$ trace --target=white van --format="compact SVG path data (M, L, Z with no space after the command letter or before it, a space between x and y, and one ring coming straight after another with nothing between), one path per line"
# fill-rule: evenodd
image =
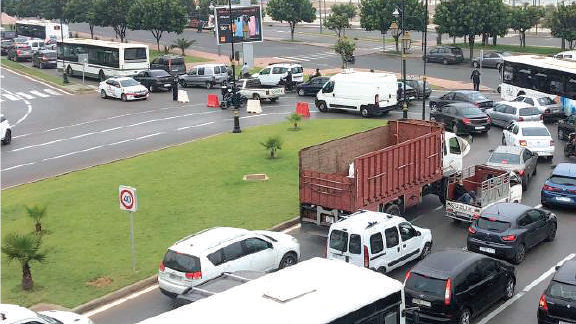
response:
M404 218L383 213L361 210L330 226L327 247L327 259L343 260L343 261L383 273L388 272L418 258L424 259L431 251L432 243L431 230L417 227L408 222Z
M39 50L45 46L45 44L44 40L38 39L29 39L31 40L27 40L26 43L30 48L33 51L31 52L35 52Z
M554 57L555 59L559 59L568 61L572 61L576 62L576 51L574 50L570 51L566 51L555 54Z
M315 102L316 107L322 112L326 112L332 109L340 109L360 112L363 117L382 114L394 109L397 104L397 79L395 75L391 73L359 72L346 71L335 75L329 80L317 94Z
M288 71L291 71L292 75L292 81L295 83L301 83L304 81L303 74L303 68L301 64L287 63L279 63L277 64L273 64L263 69L258 73L254 74L253 77L257 77L260 81L262 85L269 86L276 86L281 82L279 81L287 76Z

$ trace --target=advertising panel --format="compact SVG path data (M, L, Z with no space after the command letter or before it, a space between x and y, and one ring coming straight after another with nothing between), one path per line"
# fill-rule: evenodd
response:
M235 6L231 10L227 7L219 7L215 8L216 22L216 34L218 44L226 44L231 43L233 38L234 43L257 42L261 42L263 38L262 35L262 19L260 6L245 6L241 7Z

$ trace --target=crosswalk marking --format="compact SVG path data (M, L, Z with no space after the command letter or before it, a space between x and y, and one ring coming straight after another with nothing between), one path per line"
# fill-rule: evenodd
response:
M273 58L277 60L282 60L290 62L296 62L300 61L309 62L309 61L321 59L340 55L334 52L319 52L321 53L316 53L303 55L287 56L278 56Z
M20 98L16 96L9 94L5 93L3 94L4 96L5 97L13 101L21 100L20 99Z
M35 90L33 90L29 91L29 92L39 97L42 97L45 98L50 96L48 95Z
M44 91L50 94L60 96L58 95L62 95L63 94L55 90L47 88L48 89L44 89Z
M16 94L20 97L22 97L26 99L32 99L35 97L31 95L23 92L17 92Z
M7 101L4 99L8 99L12 101L25 100L40 99L47 98L55 96L61 96L64 94L56 89L47 88L40 90L32 90L16 92L12 92L7 90L2 89L0 98L0 102Z

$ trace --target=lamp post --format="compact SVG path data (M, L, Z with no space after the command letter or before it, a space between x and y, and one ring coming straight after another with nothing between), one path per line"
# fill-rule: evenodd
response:
M241 130L239 120L239 107L240 101L237 97L237 93L235 75L235 62L234 64L235 56L234 43L235 31L232 30L232 23L233 25L232 17L232 13L231 0L228 0L229 14L229 18L231 37L231 56L230 56L232 67L232 87L233 85L232 94L232 101L234 105L234 119L233 133L241 133Z
M405 5L405 1L402 2L401 14L397 8L396 8L392 15L397 19L400 15L401 20L401 24L402 42L402 49L401 54L402 66L401 64L402 72L402 85L403 89L402 93L403 99L402 97L403 109L403 118L406 119L408 118L408 105L406 95L406 60L405 56L406 52L410 47L411 43L411 37L410 33L406 33L405 28L404 19Z
M399 37L400 33L400 30L396 22L392 22L389 28L391 34L395 39ZM398 52L399 51L397 42L395 42L396 46L396 52ZM395 15L398 14L396 9L395 14Z
M422 120L426 120L425 116L426 90L426 85L427 81L426 70L427 61L426 57L427 49L427 38L428 20L429 16L428 7L428 0L425 0L425 6L424 29L424 57L425 57L423 65L423 76L422 109Z

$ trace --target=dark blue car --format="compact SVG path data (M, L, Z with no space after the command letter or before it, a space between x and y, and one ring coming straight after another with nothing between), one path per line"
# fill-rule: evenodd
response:
M576 164L572 163L561 163L556 166L551 175L546 181L541 191L541 202L543 206L576 207Z

